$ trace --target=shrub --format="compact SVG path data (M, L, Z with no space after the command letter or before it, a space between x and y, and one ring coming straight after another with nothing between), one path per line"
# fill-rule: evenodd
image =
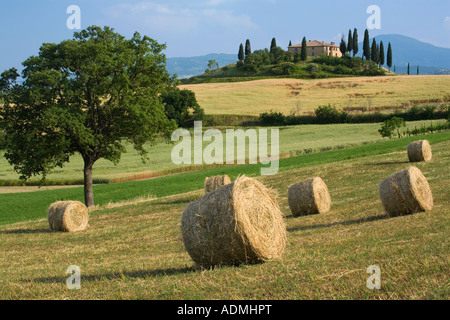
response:
M314 58L313 62L315 63L332 66L336 66L342 64L342 59L337 57L322 55L322 56Z
M362 75L367 76L384 76L385 74L385 73L384 69L379 68L375 63L371 63L365 66L367 67L363 70Z
M282 113L271 110L271 111L264 113L260 114L259 118L262 125L266 126L270 126L285 125L285 117Z
M382 137L387 137L391 139L394 135L394 131L397 130L397 134L400 139L401 137L400 128L405 127L406 125L404 119L398 117L394 117L390 119L385 121L383 125L379 131Z
M348 75L352 74L352 72L353 70L347 67L342 65L338 65L337 67L336 65L335 72L337 74L343 74Z
M308 63L307 69L310 73L311 75L316 73L320 71L320 68L318 64L314 63L310 63L309 65Z
M285 63L280 63L280 64L272 68L271 71L273 75L292 75L296 73L296 67L294 63L288 62L283 62Z
M324 106L319 106L319 107L315 109L316 121L319 124L325 124L342 123L346 122L347 114L348 113L343 112L339 112L336 108L331 106L332 105L328 105Z

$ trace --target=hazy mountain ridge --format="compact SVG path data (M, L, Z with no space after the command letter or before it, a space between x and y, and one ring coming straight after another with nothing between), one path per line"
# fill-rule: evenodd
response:
M202 56L188 57L184 57L168 58L166 66L169 73L173 75L173 74L177 74L179 79L186 78L204 73L208 66L209 60L216 60L221 68L222 67L231 63L235 63L238 59L237 54L232 54L212 53L207 55Z
M439 47L408 37L396 34L390 34L386 35L375 36L377 43L383 41L386 51L389 42L391 43L393 50L393 63L396 67L396 73L406 73L408 64L410 62L411 74L416 74L417 66L419 66L420 74L450 74L450 48L445 48ZM359 47L362 48L362 42ZM369 42L372 43L372 38Z

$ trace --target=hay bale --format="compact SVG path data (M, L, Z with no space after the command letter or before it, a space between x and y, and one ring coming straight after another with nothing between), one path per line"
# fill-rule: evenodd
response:
M59 201L52 204L48 209L48 220L51 230L57 231L74 232L82 231L86 229L88 222L89 216L87 207L83 203L76 201Z
M379 184L379 194L382 202L387 214L391 217L412 214L417 212L430 211L433 207L433 198L431 190L427 180L419 169L415 167L411 167L407 169L392 175Z
M329 212L331 205L331 198L326 183L319 177L315 177L290 186L288 192L288 203L293 216L296 217L315 214L320 214Z
M280 258L285 248L286 238L286 229L281 212L271 190L267 189L257 180L242 176L232 183L205 195L200 199L190 204L183 212L181 228L184 245L191 258L200 266L206 268L222 265L238 265L244 263L252 264Z
M217 176L209 177L205 178L204 186L205 190L205 194L213 191L223 186L231 183L231 180L228 175L223 175L221 176Z
M410 162L415 162L430 161L432 158L432 150L428 140L421 140L420 141L416 141L409 144L407 148L408 157Z

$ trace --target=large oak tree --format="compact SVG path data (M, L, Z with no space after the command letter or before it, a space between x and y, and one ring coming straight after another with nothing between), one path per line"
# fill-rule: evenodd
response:
M144 145L156 143L159 137L170 139L171 132L176 127L175 122L166 117L160 95L170 87L172 82L165 66L166 59L163 53L165 46L146 36L141 36L137 31L131 39L127 39L108 27L91 26L84 30L75 33L73 39L63 41L58 44L46 43L41 46L38 56L32 56L23 63L22 84L17 81L19 74L15 68L3 72L0 79L0 93L4 103L3 107L0 111L0 124L5 133L5 157L24 180L36 175L41 175L42 181L53 168L63 166L73 154L79 153L84 161L84 193L86 206L94 206L92 171L94 163L102 157L118 164L126 142L133 144L136 150L144 157L148 153Z

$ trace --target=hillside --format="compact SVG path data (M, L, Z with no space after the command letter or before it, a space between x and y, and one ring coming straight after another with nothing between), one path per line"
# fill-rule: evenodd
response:
M445 48L437 47L410 37L396 34L388 34L375 37L377 42L383 41L387 50L387 44L391 42L393 49L393 62L396 67L396 72L400 74L406 72L408 61L411 65L411 72L415 75L417 66L420 66L420 74L424 75L429 74L450 74L450 48ZM237 54L216 54L212 53L204 56L188 57L175 57L167 59L167 70L172 74L178 74L179 78L182 79L198 75L203 74L208 64L209 60L214 59L218 62L220 67L237 62ZM362 41L359 48L363 47ZM360 51L359 56L363 53Z
M206 114L215 115L225 114L230 115L256 115L273 110L287 115L291 113L306 114L313 112L318 106L330 104L335 106L339 109L348 109L361 112L374 112L377 108L386 107L409 107L415 103L421 103L439 100L450 101L450 76L387 76L385 77L357 77L313 80L309 79L271 79L234 83L212 83L183 85L179 88L193 90L201 107L205 110Z

